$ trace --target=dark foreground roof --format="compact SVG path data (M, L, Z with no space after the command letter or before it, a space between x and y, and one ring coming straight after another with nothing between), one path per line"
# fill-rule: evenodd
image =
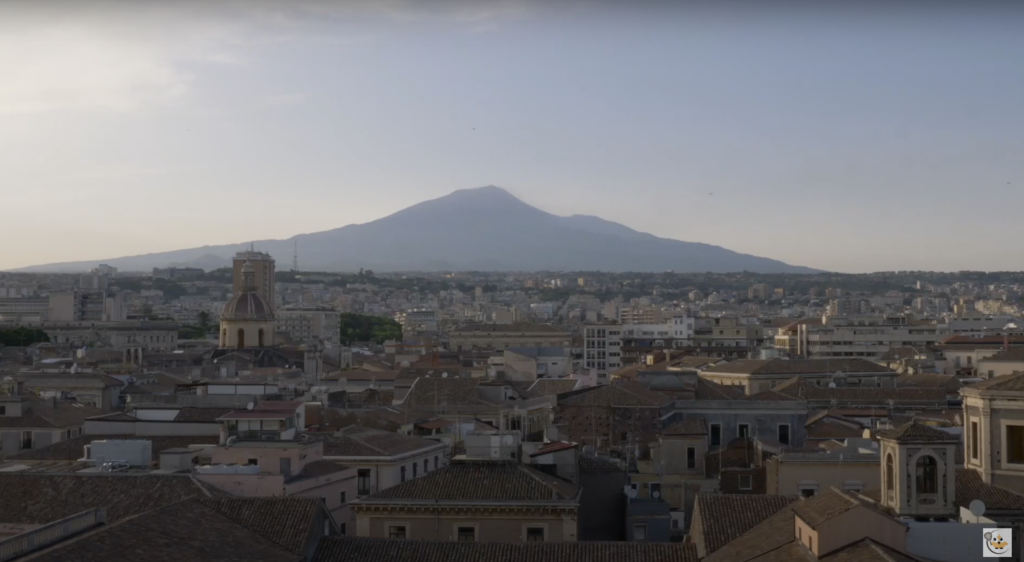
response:
M324 539L319 546L313 562L335 562L363 560L377 562L698 562L697 553L693 545L677 543L618 542L496 543L444 542L366 538L342 537Z
M549 475L515 462L474 461L456 461L449 465L419 477L383 490L356 503L364 503L380 500L439 501L532 501L549 503L572 502L576 500L579 487L559 478Z
M323 532L319 529L312 529L313 524L322 510L321 499L313 497L267 498L232 498L223 497L200 499L200 503L267 539L289 552L296 554L303 554L311 532Z
M211 497L220 493L200 483L189 475L163 474L159 475L102 473L83 475L76 474L15 473L0 475L0 522L11 524L24 524L43 525L90 509L103 508L107 510L107 522L112 523L187 499Z
M213 560L220 562L247 562L257 560L268 562L298 562L304 559L301 555L286 551L270 540L236 522L213 509L198 502L188 501L157 509L112 525L106 525L30 556L26 559L35 562L108 562L114 560L145 560L151 562L185 562Z

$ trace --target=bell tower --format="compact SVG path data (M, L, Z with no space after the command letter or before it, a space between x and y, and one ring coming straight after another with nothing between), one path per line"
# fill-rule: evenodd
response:
M955 500L955 453L960 441L956 436L936 428L912 421L893 429L879 432L881 459L881 481L882 485L881 504L893 510L898 516L925 519L957 518L958 510Z

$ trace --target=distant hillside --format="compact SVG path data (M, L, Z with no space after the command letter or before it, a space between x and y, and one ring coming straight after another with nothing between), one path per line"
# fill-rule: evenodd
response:
M280 240L255 241L256 248L274 255L282 268L291 263L294 246L297 240L303 271L355 271L361 268L385 271L489 270L494 271L653 271L702 272L813 273L817 270L732 251L717 246L656 237L598 217L579 215L560 217L532 207L501 188L491 186L459 190L440 198L423 202L372 222ZM249 242L109 259L41 265L20 269L27 272L80 272L104 263L129 271L144 271L173 264L211 269L225 266L236 252L249 247Z

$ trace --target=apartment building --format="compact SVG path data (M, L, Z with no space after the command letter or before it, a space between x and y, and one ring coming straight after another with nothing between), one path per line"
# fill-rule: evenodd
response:
M475 324L452 329L449 333L449 347L454 351L469 351L475 349L489 349L502 350L512 347L571 347L571 333L557 326L545 324L514 323L512 324Z
M720 357L726 356L745 357L752 351L762 346L765 340L764 328L761 324L748 323L737 317L722 317L720 318L699 318L695 320L692 344L698 354Z
M809 358L839 358L858 357L879 361L892 347L911 347L923 349L936 345L948 334L944 325L935 323L915 324L907 317L863 316L826 316L819 321L811 320L802 320L781 328L774 338L773 344L776 350L791 356Z
M285 333L294 343L304 343L311 340L321 340L335 345L340 344L340 313L329 307L304 307L292 306L278 309L275 315L276 331Z
M652 324L611 324L585 327L584 332L583 367L589 371L595 373L599 384L607 384L609 375L626 365L637 363L641 356L654 351L667 349L680 348L690 345L694 337L696 319L688 316L679 316L662 323Z

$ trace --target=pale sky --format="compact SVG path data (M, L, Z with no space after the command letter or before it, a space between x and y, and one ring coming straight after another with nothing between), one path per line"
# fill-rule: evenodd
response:
M557 214L592 214L664 237L708 243L801 265L846 272L904 269L1024 270L1024 236L1018 235L1024 193L1024 13L1009 2L965 2L961 10L898 2L900 9L778 9L758 11L733 5L713 11L648 2L390 0L331 2L0 2L0 269L52 262L104 258L256 239L283 238L372 220L454 190L491 184L504 187L532 205Z

